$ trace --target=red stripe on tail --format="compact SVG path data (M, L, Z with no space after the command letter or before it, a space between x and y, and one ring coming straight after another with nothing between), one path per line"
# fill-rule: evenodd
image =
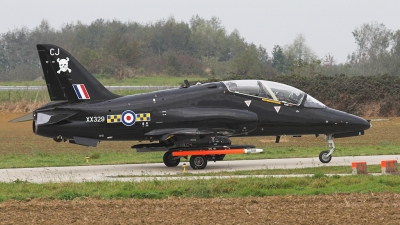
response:
M81 83L81 88L86 98L86 99L90 99L90 98L86 89L84 85L82 84Z

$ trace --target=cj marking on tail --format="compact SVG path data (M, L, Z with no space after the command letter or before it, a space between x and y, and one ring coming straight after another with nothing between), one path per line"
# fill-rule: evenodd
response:
M58 58L57 61L59 64L60 69L56 72L59 74L61 73L59 72L67 72L71 73L71 69L68 68L68 66L69 58L67 57L64 59L62 59ZM56 53L54 48L51 48L49 52L51 56L55 56L54 55L58 56L60 53L59 47ZM55 62L53 61L52 61L53 63ZM46 62L47 64L47 61Z
M59 64L60 69L56 72L59 74L61 73L59 72L64 72L69 71L67 72L71 73L71 69L68 68L68 65L69 59L67 56L66 59L62 59L58 58L57 61Z
M58 53L54 52L54 48L51 48L50 51L50 55L54 56L55 55L59 55L59 47L57 52Z

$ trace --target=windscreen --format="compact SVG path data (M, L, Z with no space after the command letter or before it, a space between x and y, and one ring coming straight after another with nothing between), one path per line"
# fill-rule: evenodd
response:
M316 99L311 96L312 95L307 95L306 102L305 100L304 107L313 108L326 108L326 106L322 103Z
M290 103L296 105L300 105L305 95L306 94L302 91L291 86L280 83L269 81L261 81L267 86L268 86L275 96L276 96L277 100L286 103Z

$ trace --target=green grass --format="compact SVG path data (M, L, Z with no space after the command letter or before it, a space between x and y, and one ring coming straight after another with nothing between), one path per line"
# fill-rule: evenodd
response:
M393 155L400 154L400 145L394 145L383 148L379 146L362 146L354 147L342 145L337 145L337 150L333 153L333 157L342 156L356 156L379 155ZM274 149L269 147L264 147L264 153L260 154L260 158L302 158L317 157L321 151L326 149L320 146L315 147L283 148L278 149ZM244 156L242 155L230 155L229 158L234 159Z
M162 163L162 160L164 152L150 152L138 153L126 146L126 149L118 149L122 147L119 147L115 149L98 147L96 148L79 148L83 150L70 152L60 149L60 152L54 151L49 152L40 150L38 147L33 147L31 151L23 154L15 154L11 151L0 155L0 168L44 167L94 165L127 164ZM263 159L286 158L295 158L302 157L306 158L313 157L317 157L319 153L322 149L318 147L298 148L294 151L289 148L284 147L272 149L265 147L265 152L260 154L227 155L224 160L244 160ZM333 157L342 156L382 155L393 155L400 154L400 145L392 145L381 149L381 146L362 146L353 148L351 147L343 147L334 153ZM62 147L70 148L81 147L65 143L58 143L64 145ZM89 163L86 163L85 157L88 153L90 156ZM182 158L181 163L190 161ZM49 143L54 140L48 139Z
M335 176L329 177L320 172L312 176L297 178L256 178L252 177L246 178L213 179L209 180L183 180L163 181L155 179L151 181L137 182L94 182L72 183L55 183L35 184L19 180L9 183L0 183L0 202L11 199L18 200L28 200L36 198L57 199L65 200L82 199L89 197L100 199L117 199L136 198L140 199L144 198L157 199L173 197L197 197L201 198L224 197L246 197L251 196L255 197L272 196L299 195L308 195L352 193L391 192L396 193L400 193L400 176L367 176L363 175L349 176Z
M16 81L4 82L0 82L0 86L45 86L46 84L44 80L39 80L41 81Z
M98 152L94 151L90 153L86 152L78 153L51 153L38 151L28 154L18 155L10 153L10 154L0 156L0 168L12 168L35 167L46 167L69 166L97 165L116 164L134 164L149 163L162 162L162 154L158 152L156 153L149 153L139 154L133 151L131 153L127 152L123 153L111 151L109 152ZM89 163L86 163L86 158L87 153L90 156Z
M253 175L257 176L258 175L289 175L298 174L302 175L317 174L328 174L332 175L339 174L352 174L352 169L350 165L348 166L327 166L306 168L292 169L271 169L269 168L261 170L246 170L224 171L217 172L199 173L191 173L190 170L186 173L179 174L173 175L167 174L169 175L150 175L144 174L139 176L131 175L121 175L117 177L144 177L142 176L151 177L178 177L183 176L187 177L194 176L198 177L209 176L227 176L248 175L252 176ZM368 174L377 173L381 173L381 165L368 165Z
M48 91L46 90L31 91L25 90L9 90L7 91L0 91L0 102L17 103L21 102L36 103L45 103L51 101L49 100Z

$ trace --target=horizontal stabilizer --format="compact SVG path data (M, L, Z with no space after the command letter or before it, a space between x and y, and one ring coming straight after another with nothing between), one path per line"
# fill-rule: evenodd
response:
M37 113L37 118L36 123L39 125L48 125L57 123L70 117L76 114L78 112L62 111L63 112L57 111L50 111L46 112L41 112Z
M30 114L27 114L23 116L9 121L10 122L23 122L33 120L33 113L28 113Z

